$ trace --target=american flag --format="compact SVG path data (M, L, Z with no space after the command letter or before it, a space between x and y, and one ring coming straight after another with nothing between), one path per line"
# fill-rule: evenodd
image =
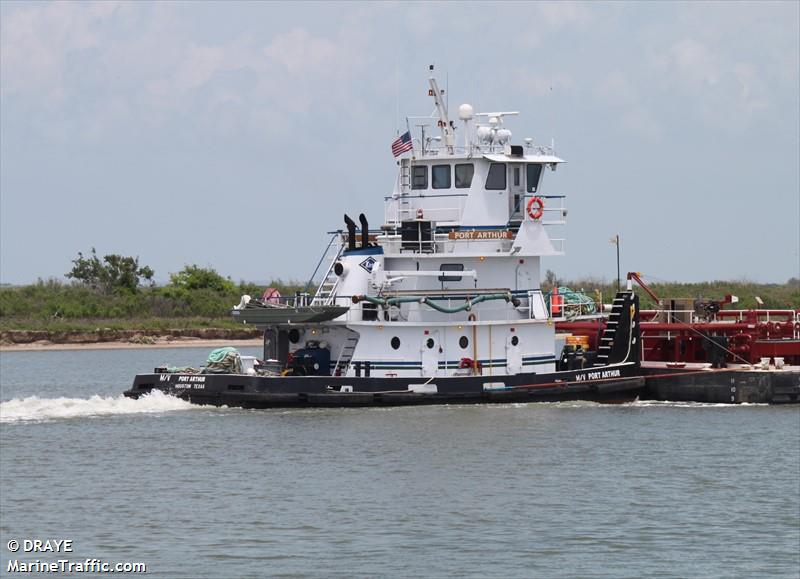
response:
M413 145L411 135L408 131L402 135L395 140L391 145L393 156L396 157L400 155L405 152L409 151L413 149Z

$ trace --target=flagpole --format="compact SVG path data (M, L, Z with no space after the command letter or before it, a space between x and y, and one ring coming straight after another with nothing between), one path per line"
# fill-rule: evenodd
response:
M399 60L400 59L396 58L396 72L395 76L396 84L396 136L400 135L399 131L400 129L399 125L400 121L400 100L399 77Z
M617 287L618 293L621 289L620 272L620 258L619 237L619 233L616 236L616 246L617 268Z
M412 147L412 157L416 157L416 154L413 147L413 133L411 133L411 131L408 117L405 117L406 124L408 133L411 137Z
M616 251L617 273L617 292L621 291L620 262L619 236L618 233L609 241L616 246Z

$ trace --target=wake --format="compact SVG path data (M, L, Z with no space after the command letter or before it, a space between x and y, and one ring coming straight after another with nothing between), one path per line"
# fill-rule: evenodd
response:
M767 407L771 405L764 403L718 403L678 401L639 400L638 398L634 401L629 403L623 404L623 406L644 408L647 407L659 407L691 409L714 408L730 408L732 409L746 407Z
M0 423L40 422L53 420L100 416L142 414L156 414L198 408L188 402L165 394L156 390L136 400L121 396L105 396L95 395L88 398L41 398L33 396L0 402Z

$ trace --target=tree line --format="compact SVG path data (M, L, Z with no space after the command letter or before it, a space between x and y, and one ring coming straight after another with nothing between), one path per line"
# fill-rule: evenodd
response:
M32 325L37 327L72 320L132 320L189 318L230 319L229 312L243 294L260 296L264 290L263 286L242 281L238 283L220 274L213 268L191 264L170 275L168 284L160 286L155 285L153 268L139 263L139 258L114 254L99 256L93 247L89 254L80 253L72 262L72 267L65 275L69 283L55 279L41 280L26 286L0 288L0 327L24 329ZM284 295L292 295L301 289L301 284L277 280L270 283Z
M24 329L59 326L68 326L70 321L81 320L86 325L103 323L151 325L234 325L229 312L244 294L261 296L266 286L241 281L237 283L212 268L190 264L169 276L169 283L162 286L155 285L153 268L139 263L138 257L110 254L100 257L93 247L89 254L79 253L66 275L68 282L53 279L43 280L25 286L0 288L0 327L7 329ZM665 298L721 299L727 294L737 295L740 299L737 309L762 307L780 309L800 309L800 280L793 279L784 284L761 284L745 281L717 281L697 283L658 282L650 285L656 294ZM542 290L549 291L555 285L586 293L592 297L600 294L604 302L609 303L616 290L616 281L589 279L564 281L549 269L542 280ZM275 280L266 285L278 288L282 295L291 295L304 289L302 283ZM643 308L651 308L656 304L643 292L639 292Z

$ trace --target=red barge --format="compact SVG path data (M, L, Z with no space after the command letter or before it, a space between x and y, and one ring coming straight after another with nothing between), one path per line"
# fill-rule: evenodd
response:
M637 273L631 272L627 277L629 290L635 281L658 305L658 309L640 311L640 352L642 370L646 377L648 395L659 400L689 400L701 402L749 402L800 403L800 309L725 309L738 300L733 295L721 300L707 300L687 298L662 299L653 292ZM564 308L562 320L555 323L558 331L580 339L585 350L596 351L602 344L602 336L609 322L609 317L570 316L569 307L561 297L553 300L552 308Z

